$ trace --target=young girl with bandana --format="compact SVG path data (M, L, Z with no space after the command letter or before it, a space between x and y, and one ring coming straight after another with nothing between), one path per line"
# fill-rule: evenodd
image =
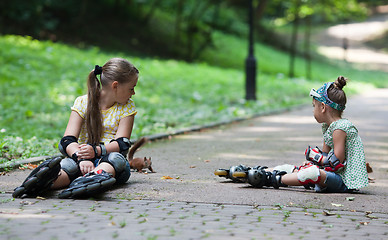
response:
M287 164L278 166L272 169L268 169L260 166L252 168L241 165L233 167L226 171L215 171L216 175L220 175L237 180L244 180L256 187L271 186L276 188L290 186L303 186L306 188L314 187L317 192L350 192L364 187L368 185L368 178L363 145L357 129L348 119L342 118L342 114L346 104L346 97L343 87L347 84L347 79L340 75L335 82L325 83L319 90L312 89L309 95L313 97L314 116L317 122L322 124L322 128L324 143L322 149L308 147L305 152L306 160L303 165L299 167ZM221 174L227 172L227 175Z
M58 146L60 151L65 156L64 160L60 157L46 160L30 173L21 186L15 189L12 197L35 196L47 190L69 187L59 194L59 198L73 198L91 196L105 191L115 183L124 183L130 178L130 168L126 157L130 144L130 138L136 113L134 103L131 98L135 93L134 89L137 83L139 71L127 60L119 58L112 58L102 67L96 65L94 70L88 74L88 94L77 98L74 103L65 133Z

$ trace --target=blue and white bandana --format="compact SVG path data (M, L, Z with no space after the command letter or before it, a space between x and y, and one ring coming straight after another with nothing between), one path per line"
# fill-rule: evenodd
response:
M330 83L326 83L321 87L317 90L313 89L311 89L310 94L314 99L327 105L337 110L342 111L345 109L345 106L340 104L338 104L329 99L327 92L327 91L329 88L334 82L328 82Z

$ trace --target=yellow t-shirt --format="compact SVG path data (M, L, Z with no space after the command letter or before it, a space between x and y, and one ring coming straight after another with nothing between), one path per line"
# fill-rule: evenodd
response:
M129 100L126 104L122 104L116 103L110 108L102 111L103 126L104 128L103 135L101 140L105 145L109 143L112 139L115 139L115 135L118 129L119 123L121 119L128 116L137 114L133 100L129 98ZM84 96L77 97L74 103L70 110L76 111L84 120L85 118L86 111L87 105L87 95L82 95ZM78 140L79 144L87 143L88 135L86 129L86 124L83 122Z

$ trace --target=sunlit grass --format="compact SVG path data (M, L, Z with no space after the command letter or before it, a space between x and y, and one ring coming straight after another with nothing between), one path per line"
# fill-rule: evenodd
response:
M292 79L287 78L288 68L288 55L261 44L255 44L255 53L258 59L257 101L245 101L245 85L244 62L247 50L245 40L219 33L215 34L215 48L206 51L198 63L187 63L182 61L151 58L142 58L121 53L106 53L97 48L80 49L64 44L35 40L28 37L16 36L0 36L0 110L0 162L12 158L28 157L58 153L55 146L63 134L74 99L78 96L86 93L86 77L96 64L102 65L111 57L124 57L140 69L140 78L134 99L138 111L133 132L132 139L136 139L141 136L159 133L164 133L191 126L249 116L262 112L311 102L308 96L309 89L313 87L318 88L324 81L333 80L340 74L350 77L353 81L347 88L350 93L354 93L367 87L386 86L387 74L375 72L365 72L354 69L347 65L333 65L323 62L313 62L313 79L305 79L304 61L298 57L296 65L296 78ZM34 150L24 151L28 148Z

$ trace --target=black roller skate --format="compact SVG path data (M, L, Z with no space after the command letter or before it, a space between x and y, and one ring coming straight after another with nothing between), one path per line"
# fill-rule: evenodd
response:
M265 186L268 187L273 187L277 189L278 188L282 186L288 186L281 183L281 176L287 173L284 171L280 171L274 170L273 172L265 171L269 167L263 166L257 166L252 168L251 168L246 171L242 172L236 172L232 175L241 181L245 181L252 185L253 187L257 188L261 188Z
M100 193L104 192L110 188L116 181L116 179L112 177L112 175L108 173L103 170L100 170L96 172L90 172L83 176L76 178L69 186L69 188L61 192L58 196L60 198L81 198L90 197Z
M50 188L52 184L57 178L61 168L60 163L62 159L61 157L56 157L54 158L48 159L42 163L36 168L31 172L22 184L22 185L14 189L12 196L15 198L19 198L25 196L25 195L30 196L36 196L42 193Z
M251 168L247 166L240 164L242 165L234 166L233 166L228 169L223 169L221 168L215 171L214 174L220 177L224 177L228 179L230 179L234 182L246 182L244 178L238 177L241 176L239 173L243 173L247 171Z

